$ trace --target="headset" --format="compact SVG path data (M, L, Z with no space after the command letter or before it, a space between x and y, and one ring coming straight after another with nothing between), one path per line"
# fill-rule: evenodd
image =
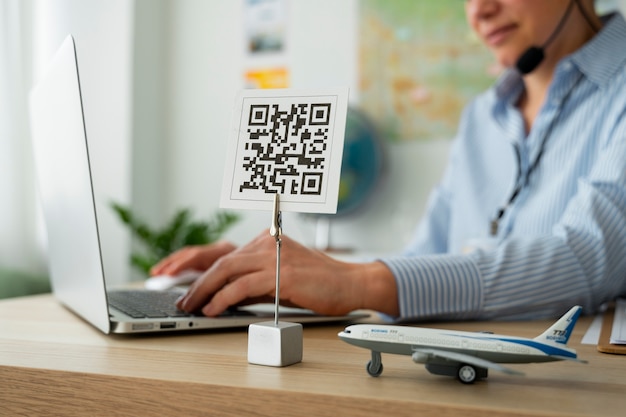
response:
M544 50L556 37L562 29L563 26L570 14L574 4L575 3L585 19L596 33L600 30L593 22L590 16L581 4L579 0L571 0L566 10L555 29L545 43L541 46L532 46L523 53L517 61L515 66L520 73L524 75L529 73L536 69L543 60L545 56Z

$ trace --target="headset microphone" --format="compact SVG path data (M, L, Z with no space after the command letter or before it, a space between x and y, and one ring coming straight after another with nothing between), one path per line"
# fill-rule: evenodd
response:
M516 63L516 67L519 72L524 75L529 73L538 67L544 58L544 50L553 40L561 30L572 9L573 4L577 0L571 0L566 11L557 26L548 39L541 47L537 46L533 46L527 49L521 56Z
M531 72L543 61L544 57L544 47L538 47L536 46L528 48L521 56L516 63L516 67L519 72L524 75Z

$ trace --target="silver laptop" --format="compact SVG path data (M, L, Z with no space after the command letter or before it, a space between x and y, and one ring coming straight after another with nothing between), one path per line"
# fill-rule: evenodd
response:
M60 302L81 317L105 333L134 333L244 327L252 323L273 319L273 305L258 305L230 311L217 318L210 318L199 315L188 315L175 309L174 302L184 290L179 288L166 291L152 291L145 289L111 290L107 291L99 238L98 223L93 189L87 135L83 110L76 50L73 36L68 36L52 60L44 75L31 92L30 103L31 124L35 163L41 201L48 238L49 268L53 292ZM337 322L363 317L360 313L344 316L320 316L307 310L281 309L280 320L304 323Z

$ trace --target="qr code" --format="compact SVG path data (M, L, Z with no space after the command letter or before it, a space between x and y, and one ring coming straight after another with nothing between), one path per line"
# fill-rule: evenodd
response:
M275 196L279 195L281 210L315 213L336 213L346 120L348 91L346 87L319 90L272 89L268 90L242 90L235 101L233 123L226 163L220 204L222 208L271 209Z
M329 141L330 124L333 107L331 102L321 102L319 103L292 103L287 105L273 104L253 104L249 106L245 143L242 157L242 167L246 174L239 187L240 192L247 190L257 190L267 194L277 193L281 195L321 195L323 188L324 178L330 146Z

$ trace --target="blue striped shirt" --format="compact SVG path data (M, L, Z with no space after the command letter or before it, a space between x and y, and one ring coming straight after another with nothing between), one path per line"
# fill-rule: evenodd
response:
M529 132L525 132L524 121L515 104L524 88L522 80L515 71L507 71L493 87L472 101L464 111L444 176L430 196L426 212L403 256L380 259L393 271L397 284L401 319L528 319L561 315L573 305L581 304L589 315L603 303L626 292L626 20L615 13L595 37L577 51L559 62L544 103ZM526 182L517 197L504 213L493 245L467 252L463 249L472 239L489 236L489 222L508 199L518 179ZM529 169L540 152L542 141L545 145L537 167Z

